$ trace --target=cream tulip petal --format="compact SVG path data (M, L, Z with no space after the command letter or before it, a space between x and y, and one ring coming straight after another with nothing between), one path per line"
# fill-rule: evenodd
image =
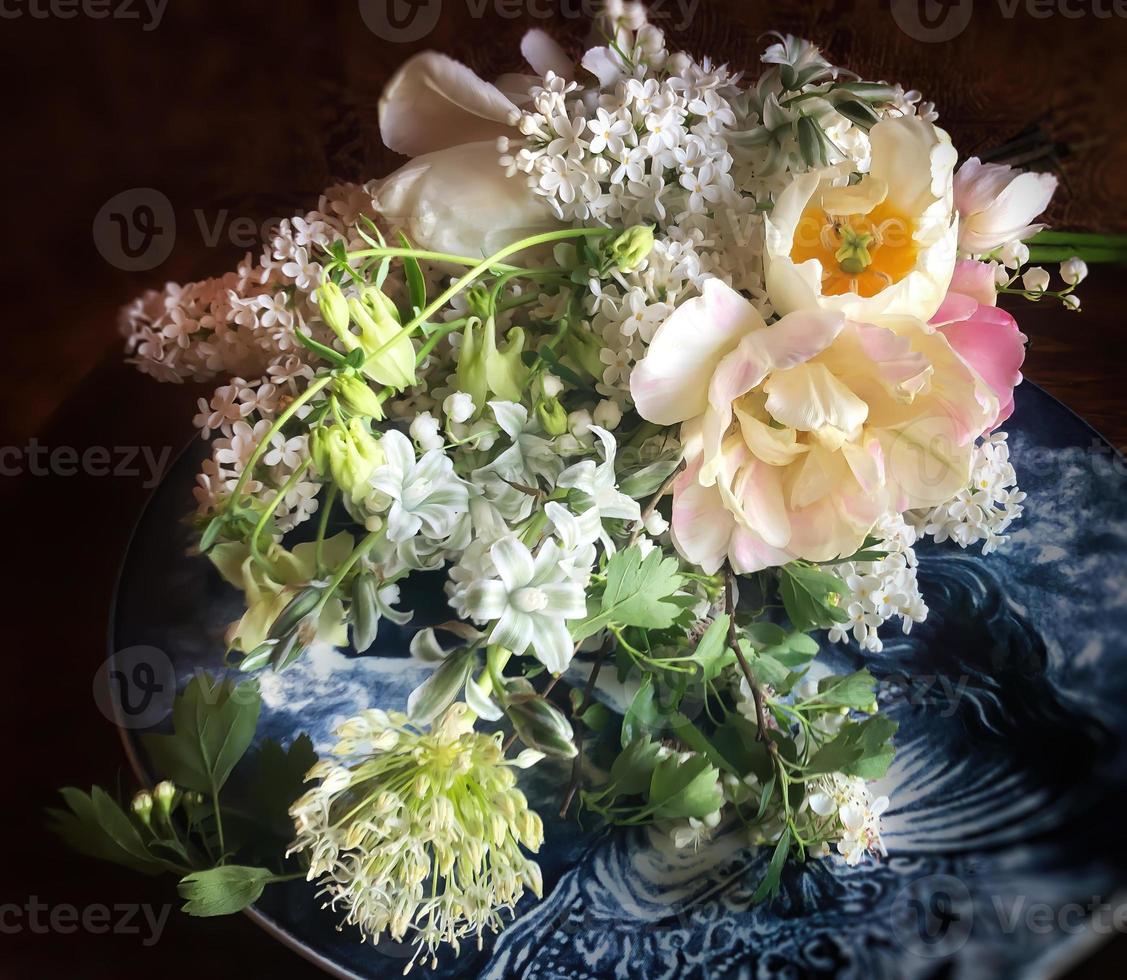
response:
M520 44L521 54L538 75L544 77L550 70L560 77L570 81L574 75L574 63L557 41L546 32L540 29L531 29L525 33Z
M781 566L792 560L795 556L785 549L774 548L766 544L759 535L743 527L735 527L730 540L728 555L733 571L737 574L745 575L767 568Z
M820 191L820 206L827 215L844 215L867 214L884 201L888 195L888 186L886 181L870 175L862 179L859 183L838 187L830 186Z
M969 485L974 444L960 441L955 425L949 417L936 414L918 418L877 431L886 463L886 483L891 493L890 505L898 511L939 505L949 500Z
M782 484L783 471L750 457L737 471L730 485L727 481L718 479L717 483L726 506L736 517L737 523L758 534L769 547L784 548L790 537L790 524Z
M856 552L863 543L875 520L866 524L858 524L848 516L840 501L831 495L808 507L792 512L792 537L789 549L806 560L815 561L827 561L848 556Z
M717 278L705 281L702 295L684 302L657 329L644 356L631 374L630 387L635 406L644 419L662 425L675 424L702 414L706 408L710 382L721 360L745 335L764 326L763 319L745 298Z
M689 561L700 566L706 574L714 574L724 561L735 522L731 514L725 508L717 487L705 487L698 482L699 460L690 465L675 484L672 510L671 537L679 553Z
M392 223L403 227L414 244L421 248L474 257L490 254L525 237L562 226L539 196L533 193L520 177L508 177L499 165L494 143L478 142L420 156L382 181L375 192L375 208Z
M789 428L774 428L745 411L737 405L735 411L744 441L753 455L766 463L776 466L786 466L808 450L807 446L797 441L795 429Z
M927 209L934 200L950 197L956 156L946 133L919 116L886 118L872 127L870 134L872 153L871 176L887 183L889 202L906 214L917 215Z
M379 102L379 126L382 139L389 149L408 156L417 156L467 143L489 140L514 132L509 121L517 106L494 86L484 81L464 65L444 55L429 51L420 53L407 61L386 86Z
M816 433L827 426L853 437L868 416L868 405L818 362L801 364L773 374L762 386L768 397L765 407L771 416L784 425L803 431Z

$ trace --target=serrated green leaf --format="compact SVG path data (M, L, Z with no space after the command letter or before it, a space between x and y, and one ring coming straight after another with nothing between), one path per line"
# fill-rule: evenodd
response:
M253 808L255 817L265 826L284 834L292 834L292 823L288 815L289 807L302 793L306 774L318 759L309 735L302 733L293 740L287 750L274 739L264 740L254 757L255 771L248 805Z
M662 725L663 717L661 710L655 703L654 696L655 692L652 674L647 674L643 679L624 716L621 730L620 743L624 748L636 739L656 733Z
M703 680L707 682L713 680L728 666L735 661L735 654L727 645L729 618L727 614L722 614L712 622L698 643L690 659L701 667Z
M729 764L733 772L741 778L752 773L763 782L771 777L773 767L766 744L758 739L756 724L734 712L727 716L722 724L718 726L711 738L711 743Z
M226 865L186 875L177 886L178 894L187 901L181 908L185 913L199 917L207 917L231 914L241 911L255 902L261 895L265 887L276 875L264 868L235 865Z
M236 685L232 680L216 681L206 674L194 677L173 703L173 735L143 735L143 742L157 770L179 786L216 796L250 745L256 729L261 703L256 684L250 681Z
M48 808L50 829L64 840L74 850L89 857L118 864L148 875L160 873L168 868L167 863L151 853L132 822L119 805L100 788L93 787L90 795L70 786L59 791L70 810Z
M862 668L858 671L845 675L831 675L824 677L819 681L817 699L822 702L832 705L857 709L870 708L874 702L874 679L867 669Z
M643 559L639 548L634 546L616 553L607 564L605 588L600 598L598 610L572 628L576 641L585 638L612 624L622 627L635 627L647 629L664 629L672 625L680 611L680 607L670 599L683 583L676 558L665 557L657 548Z
M661 747L659 743L645 736L633 742L616 757L609 774L609 782L617 794L626 796L641 794L650 786L652 774L658 763Z

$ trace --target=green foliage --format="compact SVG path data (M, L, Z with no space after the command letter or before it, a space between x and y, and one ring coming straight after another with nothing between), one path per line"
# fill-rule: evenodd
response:
M263 868L234 865L225 865L189 874L182 878L177 889L180 896L186 900L182 908L185 913L199 917L209 917L237 913L254 903L261 895L267 885L277 878L273 873Z
M593 600L588 616L572 628L575 640L581 640L609 626L663 629L672 625L680 612L680 606L670 600L683 584L676 558L663 556L656 548L643 559L639 548L634 546L618 552L607 563L604 589Z
M842 598L848 595L848 588L837 576L802 562L793 562L779 569L779 583L780 595L788 617L796 630L803 632L830 627L836 623L844 622L849 618L840 605Z

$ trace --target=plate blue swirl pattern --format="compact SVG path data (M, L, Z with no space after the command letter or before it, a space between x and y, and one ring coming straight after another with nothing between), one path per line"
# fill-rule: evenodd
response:
M512 926L484 946L444 958L436 977L610 978L927 977L1052 977L1110 932L1127 927L1119 891L1127 880L1127 849L1120 825L1127 800L1127 674L1123 624L1127 611L1127 465L1084 422L1028 382L1019 389L1009 442L1028 508L1005 546L986 558L950 545L920 547L920 582L932 614L907 637L890 638L879 656L836 645L823 651L823 661L841 669L866 664L879 680L881 706L900 722L897 760L879 787L893 801L884 819L888 859L851 869L835 858L787 868L780 897L768 908L748 901L768 858L730 834L695 852L676 851L642 831L602 833L551 817L565 773L540 765L526 779L525 789L546 820L545 901L523 903ZM215 670L221 659L223 628L239 614L238 598L202 560L185 556L186 532L178 521L188 509L198 454L188 452L157 491L137 528L120 580L110 644L116 652L140 645L156 646L171 659L181 685L198 669ZM304 730L325 750L334 725L365 706L401 707L424 673L407 658L408 630L384 623L374 657L320 649L282 675L262 675L264 709L258 737L288 741ZM353 930L336 931L337 915L321 908L313 886L297 881L269 892L253 913L262 925L338 976L373 978L398 974L407 953L396 945L361 945ZM404 593L423 623L444 618L439 577L419 576ZM147 763L130 731L127 746L140 769Z

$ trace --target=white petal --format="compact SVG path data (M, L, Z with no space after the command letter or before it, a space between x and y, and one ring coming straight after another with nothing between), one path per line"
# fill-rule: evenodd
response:
M375 208L393 224L402 226L413 243L422 248L473 257L488 255L529 236L561 227L542 198L531 191L522 175L508 176L498 162L498 150L492 141L463 144L417 157L381 182L374 195Z
M528 548L515 537L509 536L491 545L490 554L499 575L509 593L527 585L533 579L535 572L534 560Z
M471 677L466 681L465 692L465 700L471 710L481 718L488 721L495 721L503 717L503 712L477 682Z
M553 674L561 674L569 665L574 653L574 645L568 630L562 621L542 617L537 617L533 642L533 654Z
M379 126L383 142L393 151L409 156L417 156L461 144L494 139L512 131L508 120L517 107L494 86L485 82L467 67L444 55L433 52L423 52L408 60L385 87L379 106Z
M467 588L464 603L468 615L475 620L483 623L500 617L508 606L508 591L502 582L493 579L475 582Z
M567 80L571 80L574 73L574 63L561 46L545 30L533 29L525 33L520 44L521 54L538 75L545 76L550 71Z
M409 648L412 656L424 663L439 663L445 659L447 654L438 642L433 628L428 627L418 631L411 639Z
M644 357L639 361L631 375L630 387L636 408L642 417L657 424L671 425L701 414L707 405L709 384L721 359L747 334L765 326L761 316L745 298L718 279L709 279L704 284L702 296L691 299L679 306L658 328Z
M537 634L539 625L531 616L506 607L489 637L489 642L506 648L518 655L526 650Z

